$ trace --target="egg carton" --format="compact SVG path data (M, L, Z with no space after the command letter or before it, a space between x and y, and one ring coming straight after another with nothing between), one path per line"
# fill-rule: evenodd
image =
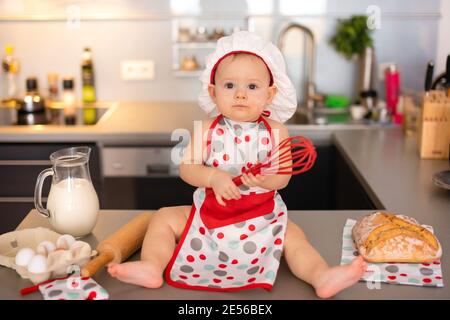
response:
M23 279L28 279L35 284L51 279L63 277L73 271L77 266L81 268L89 262L91 258L97 255L96 251L91 249L88 243L81 241L76 241L72 243L65 242L54 251L46 250L41 244L40 253L46 257L46 268L45 272L34 273L29 271L27 266L20 266L15 263L15 259L18 252L24 248L30 248L37 252L39 245L46 241L56 244L59 238L63 240L64 236L49 229L41 227L36 228L25 229L6 233L0 236L0 265L14 269Z

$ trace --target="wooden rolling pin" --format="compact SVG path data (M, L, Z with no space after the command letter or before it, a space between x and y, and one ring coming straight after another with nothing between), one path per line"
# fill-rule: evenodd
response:
M141 247L147 230L151 215L150 213L141 213L104 240L100 242L97 248L98 256L92 260L82 268L81 273L82 277L90 277L110 262L119 263L123 262Z

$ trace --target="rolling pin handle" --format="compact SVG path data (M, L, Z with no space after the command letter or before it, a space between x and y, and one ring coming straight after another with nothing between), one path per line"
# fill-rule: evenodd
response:
M114 259L114 254L111 252L103 252L105 253L101 253L89 263L84 267L82 268L81 272L81 276L84 277L90 277L94 275L95 273Z

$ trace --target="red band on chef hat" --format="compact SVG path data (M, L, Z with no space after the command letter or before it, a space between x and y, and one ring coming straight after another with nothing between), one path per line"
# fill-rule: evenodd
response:
M273 84L273 76L271 71L267 64L262 57L252 52L246 51L231 51L223 56L217 61L212 69L210 79L210 84L215 84L215 76L216 70L221 61L227 57L231 55L240 53L249 54L257 57L261 59L264 63L269 73L270 77L270 82L269 86L272 86Z

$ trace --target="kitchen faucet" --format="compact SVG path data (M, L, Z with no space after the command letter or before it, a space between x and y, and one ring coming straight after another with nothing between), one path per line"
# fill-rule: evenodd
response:
M305 93L306 91L305 103L307 110L312 110L315 106L316 102L323 101L323 95L316 93L314 79L315 53L315 45L314 36L311 30L305 26L297 23L287 23L281 30L279 34L278 41L278 47L282 53L285 42L285 37L288 32L293 29L299 29L305 36L306 57L305 58L304 68L306 69L306 74L304 77Z

